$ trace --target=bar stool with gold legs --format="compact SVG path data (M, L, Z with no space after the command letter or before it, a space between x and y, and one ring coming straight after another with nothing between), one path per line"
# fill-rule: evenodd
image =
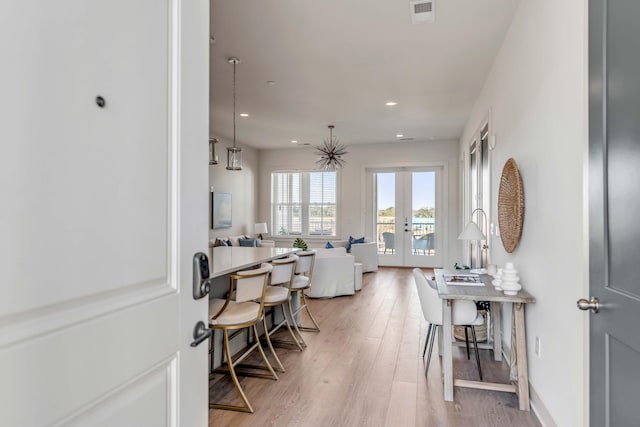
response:
M270 264L262 263L261 268L239 272L230 276L230 288L226 299L211 299L209 305L209 312L214 314L210 320L209 328L223 330L223 350L227 366L235 387L239 394L245 406L237 406L209 402L209 408L232 410L253 413L253 409L239 382L235 367L251 353L254 349L258 349L265 364L265 369L269 371L271 375L263 374L252 374L252 376L277 380L277 376L269 362L260 344L256 326L263 318L264 297L269 274L272 269ZM253 330L256 341L246 349L234 360L231 354L229 343L229 331L239 330L239 329L249 328ZM235 293L235 300L230 299Z
M291 287L291 291L298 291L300 300L300 306L294 313L292 310L291 304L289 304L290 313L294 323L295 329L299 332L302 330L307 331L320 332L319 326L309 309L304 291L310 288L316 252L314 251L304 251L295 253L299 258L296 266L296 274L293 283ZM312 327L308 327L298 326L295 320L295 316L299 314L303 309L305 309L311 320L314 326ZM303 341L303 345L306 346L306 345Z
M295 254L286 258L274 260L271 262L273 269L271 273L269 285L265 292L265 308L272 307L272 315L274 315L275 307L281 307L283 318L277 325L273 324L271 330L266 334L268 338L281 328L282 326L286 326L294 342L269 339L269 342L280 345L299 349L301 352L304 348L300 342L301 338L296 336L291 327L291 323L285 310L285 306L289 307L291 295L291 287L294 280L296 264L298 258ZM283 373L284 369L272 348L272 351ZM263 319L264 330L267 331L266 316Z

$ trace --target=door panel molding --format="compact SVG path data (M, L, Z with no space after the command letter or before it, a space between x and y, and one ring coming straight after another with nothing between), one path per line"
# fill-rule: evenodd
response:
M16 119L6 123L2 131L5 139L17 141L0 165L2 194L9 200L0 225L0 258L11 260L0 269L3 280L29 274L31 279L0 288L0 313L5 314L29 311L43 306L120 288L125 284L139 284L167 274L168 246L172 227L166 213L170 195L168 161L178 142L170 139L168 99L172 86L168 74L178 67L179 58L169 35L178 31L170 27L169 11L177 8L178 0L128 2L124 0L88 4L80 0L64 0L55 4L27 5L11 9L16 15L6 30L20 40L20 44L7 44L9 60L2 75L17 83L5 94L7 99L19 99L12 105ZM99 94L106 99L105 108L99 108L93 100ZM120 30L111 37L104 37L112 32L115 24ZM30 220L32 227L13 226ZM116 244L129 239L128 248ZM16 24L22 20L33 23L27 26ZM137 167L143 163L149 166L143 171ZM47 34L45 44L40 34Z
M164 280L160 280L135 285L122 289L89 296L4 317L0 321L0 349L4 348L28 339L85 323L91 320L169 295L177 293L176 289Z
M12 366L0 389L0 401L13 403L3 409L2 420L7 425L36 425L45 420L59 420L82 408L87 408L92 402L105 397L113 390L126 384L148 371L148 366L155 366L168 358L173 358L178 347L180 325L175 320L178 315L178 293L84 322L63 330L49 333L13 346L0 353L0 366ZM73 388L69 384L71 372L73 379ZM158 316L160 312L168 315Z
M147 420L152 426L167 426L176 425L176 409L173 401L177 386L176 375L177 357L174 356L159 363L155 366L135 378L87 405L70 416L63 419L55 425L76 426L80 427L101 425L108 426L121 426L130 424L134 420L140 420L151 415L155 420ZM149 413L145 408L156 407L157 411Z

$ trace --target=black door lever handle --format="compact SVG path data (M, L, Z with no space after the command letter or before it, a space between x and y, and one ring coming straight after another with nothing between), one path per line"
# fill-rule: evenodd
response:
M202 321L200 321L195 325L194 330L193 337L195 341L191 342L191 347L195 347L213 335L213 330L206 327L205 323Z

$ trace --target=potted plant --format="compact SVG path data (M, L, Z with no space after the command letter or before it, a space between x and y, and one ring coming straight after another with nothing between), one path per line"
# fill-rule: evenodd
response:
M454 269L457 270L470 270L470 266L462 264L463 265L456 263L454 265Z
M308 246L304 240L300 238L296 238L293 244L293 248L298 248L302 250L302 251L306 251L308 248Z

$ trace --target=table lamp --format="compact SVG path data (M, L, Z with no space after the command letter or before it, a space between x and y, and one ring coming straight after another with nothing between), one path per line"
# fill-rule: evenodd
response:
M263 241L263 234L267 234L268 232L267 224L266 222L262 222L260 223L255 223L254 226L254 234L258 234L261 241L262 239Z
M482 241L487 239L485 235L478 226L473 220L473 216L475 212L479 211L485 215L485 230L486 228L486 223L487 219L486 214L481 208L476 208L471 214L470 220L465 227L458 237L459 240L465 240ZM482 249L487 249L488 245L486 243L482 245Z

